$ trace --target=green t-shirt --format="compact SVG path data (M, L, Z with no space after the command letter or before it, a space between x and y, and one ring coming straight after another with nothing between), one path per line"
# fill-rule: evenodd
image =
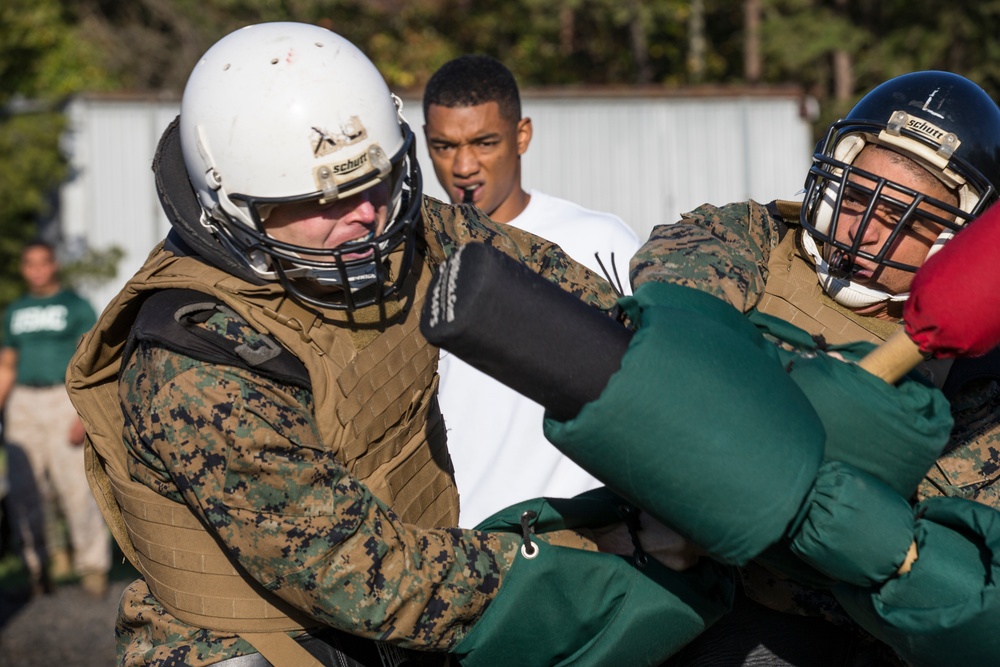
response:
M81 336L97 322L95 312L88 302L70 290L64 289L52 296L43 298L27 295L16 300L8 308L4 317L3 346L14 348L18 352L17 375L17 384L42 386L43 385L64 384L66 369Z

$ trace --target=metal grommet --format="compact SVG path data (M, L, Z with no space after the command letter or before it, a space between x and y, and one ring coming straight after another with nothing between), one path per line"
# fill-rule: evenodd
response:
M532 559L538 556L539 547L528 538L533 532L533 528L531 524L537 517L537 513L528 509L522 513L520 519L522 534L522 544L520 548L522 556L527 559Z
M520 546L520 551L522 556L526 559L533 559L537 557L540 550L538 545L528 540ZM528 552L529 545L531 548L531 553Z

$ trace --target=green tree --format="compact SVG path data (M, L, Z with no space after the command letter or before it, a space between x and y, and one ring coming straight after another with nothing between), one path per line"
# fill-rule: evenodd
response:
M816 126L822 127L846 113L863 94L887 79L911 71L933 69L952 71L976 81L996 100L1000 97L1000 46L995 37L1000 29L1000 2L964 0L942 3L925 0L760 0L762 5L761 41L766 81L796 82L820 100L823 113ZM838 90L838 57L841 68L845 57L849 62L851 82L848 91Z
M0 6L0 162L0 306L7 303L21 290L18 269L20 250L24 242L39 234L38 222L51 214L54 191L65 175L65 163L59 151L59 137L65 123L59 107L66 96L80 90L108 88L112 83L97 64L100 59L95 49L74 28L60 3L55 0L6 0Z

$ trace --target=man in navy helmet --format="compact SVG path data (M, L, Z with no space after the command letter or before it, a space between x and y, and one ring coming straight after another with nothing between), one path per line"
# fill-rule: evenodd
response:
M825 345L864 340L879 344L897 329L915 270L933 253L996 201L1000 180L1000 109L980 87L959 75L927 70L893 78L870 91L843 120L834 123L818 146L806 179L804 202L749 202L697 208L675 224L658 226L630 265L633 289L651 281L685 284L712 293L747 313L754 309L792 322ZM827 591L810 588L758 562L742 568L745 596L737 600L736 610L668 664L743 664L768 665L871 664L897 660L886 647L865 637ZM960 496L1000 509L1000 411L1000 355L995 351L984 358L925 362L919 370L950 398L955 424L948 446L917 489L917 500L937 496Z

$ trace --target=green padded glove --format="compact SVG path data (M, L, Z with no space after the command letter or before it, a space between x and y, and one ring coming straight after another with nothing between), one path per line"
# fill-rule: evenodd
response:
M909 503L878 478L840 462L827 462L821 467L812 493L806 504L801 520L790 532L790 549L806 563L835 580L860 586L879 585L894 576L905 559L914 538L914 513Z
M890 645L907 663L915 667L947 665L996 665L1000 657L1000 512L975 502L957 498L932 498L918 504L915 531L919 556L909 572L892 579L879 588L862 588L843 585L833 589L838 600L848 613L871 634Z
M614 490L725 563L745 563L782 537L810 487L823 455L824 429L807 398L783 370L776 348L738 310L708 294L673 284L646 283L620 302L638 328L619 368L597 400L585 405L575 419L561 423L546 415L545 434L557 447Z
M749 317L763 332L796 346L797 351L779 350L781 362L817 412L826 430L825 458L849 463L882 479L906 499L912 496L921 480L947 444L953 423L949 403L942 393L915 372L891 385L852 364L816 352L821 347L810 335L787 322L755 311ZM874 347L868 343L861 342L827 347L829 351L838 353L846 359L857 361Z
M549 545L529 535L534 554L524 548L502 583L501 589L477 623L452 651L464 667L508 667L512 665L572 665L576 666L633 665L657 665L688 643L731 608L734 583L732 570L703 557L698 565L681 573L670 570L652 560L641 570L627 557ZM578 505L573 499L555 501L555 507L543 498L520 503L484 521L476 528L520 533L520 517L525 510L535 511L540 519L534 530L540 533L590 523L585 516L592 514L595 527L618 520L614 496L608 493L603 500L585 496Z

